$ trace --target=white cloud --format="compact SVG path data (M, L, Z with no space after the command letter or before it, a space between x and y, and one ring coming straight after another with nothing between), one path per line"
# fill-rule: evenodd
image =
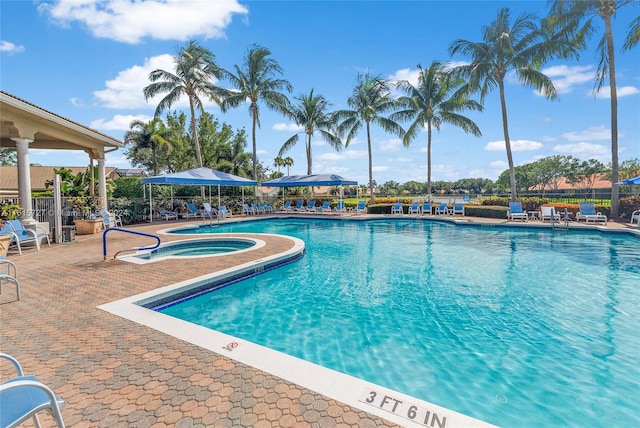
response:
M372 168L372 172L383 172L388 170L390 168L387 166L373 166ZM375 181L375 178L374 179Z
M573 91L575 86L594 81L595 77L595 72L592 65L584 66L577 66L571 67L564 65L560 65L558 66L554 66L541 70L541 72L551 78L559 94L565 94Z
M398 139L389 139L387 140L382 140L378 141L378 145L380 149L380 151L384 152L391 151L396 151L404 147L402 143L402 140Z
M67 26L76 21L84 25L96 38L104 38L132 44L140 43L144 38L163 40L185 40L196 37L211 38L225 38L224 30L230 24L234 14L247 15L248 9L234 0L201 1L195 0L60 0L54 3L41 3L38 8L40 12L47 14L56 22L63 26Z
M100 119L95 120L90 123L89 127L94 129L101 130L117 130L128 131L130 128L130 124L135 120L139 120L143 122L148 122L152 120L154 116L136 115L114 115L110 120Z
M354 159L359 159L367 156L368 155L367 151L349 150L344 150L340 152L331 152L325 153L319 156L318 155L318 159L324 161L340 161Z
M278 131L285 131L298 132L303 130L304 128L301 126L294 123L277 123L273 125L272 129Z
M592 127L580 132L570 132L562 134L563 138L569 141L610 141L611 137L611 131L602 125ZM623 136L620 133L619 136Z
M17 45L11 42L3 40L1 40L0 43L0 52L6 52L10 54L19 53L23 52L25 50L24 46L20 45Z
M580 143L555 145L552 151L573 155L580 158L596 158L610 156L610 147L605 145L601 145L584 142L578 142Z
M632 86L625 86L617 89L617 94L618 98L621 98L627 96L635 95L640 93L640 89L636 87ZM610 99L611 97L610 90L610 86L603 86L598 93L591 92L588 94L594 96L598 99Z
M532 151L541 149L543 147L542 143L536 141L524 140L511 140L510 143L512 152ZM505 140L501 140L497 141L490 142L485 146L484 150L489 151L506 151Z
M393 74L388 77L388 79L395 83L399 81L407 81L414 86L418 85L419 72L417 68L413 70L408 68L404 68L397 71Z

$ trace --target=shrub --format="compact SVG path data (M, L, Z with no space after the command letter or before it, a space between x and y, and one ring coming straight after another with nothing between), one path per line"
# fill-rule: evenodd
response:
M506 219L507 215L508 207L500 205L484 206L484 204L480 206L476 205L465 205L464 207L466 216L469 216L485 218L489 218Z
M637 210L640 210L640 196L631 196L629 197L621 198L619 202L619 216L622 218L630 218L632 213Z

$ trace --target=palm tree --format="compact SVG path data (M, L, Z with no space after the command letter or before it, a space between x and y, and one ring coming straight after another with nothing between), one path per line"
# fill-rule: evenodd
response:
M194 41L190 41L186 46L178 49L177 54L174 58L175 68L172 72L159 69L152 71L149 75L149 79L152 83L144 88L143 92L146 100L160 94L167 94L159 103L154 114L157 118L164 110L168 109L184 95L188 96L191 119L191 129L197 164L199 168L203 166L202 156L198 136L195 111L197 107L201 112L205 111L200 97L204 96L211 99L220 105L227 91L214 85L214 78L219 79L222 75L223 70L216 65L214 55L207 49L199 45Z
M287 175L290 175L290 166L291 168L294 164L294 160L290 157L287 157L283 159L283 163L282 165L287 168Z
M280 157L294 146L298 141L300 133L306 134L306 140L307 174L312 174L312 157L311 144L313 135L316 131L337 151L342 150L342 143L339 138L334 135L333 128L334 124L331 117L326 111L329 104L327 100L321 95L314 95L313 88L308 95L303 94L294 98L300 103L286 109L286 115L293 120L298 125L304 127L303 131L295 134L286 141L281 148L278 155Z
M404 137L404 131L400 125L392 119L382 116L382 114L393 111L397 109L397 103L391 98L389 82L378 76L372 76L368 73L358 75L358 81L347 101L352 110L342 110L334 112L334 120L338 123L337 130L339 136L346 134L345 148L362 128L366 127L368 149L370 196L370 202L374 203L372 151L370 127L372 123L379 125L384 131L392 133L400 137Z
M169 132L161 119L157 117L148 122L144 122L140 120L135 120L130 123L130 130L125 133L124 140L125 144L133 144L132 151L136 152L142 149L149 149L151 153L151 162L154 175L158 175L160 170L157 157L157 153L158 149L164 149L167 154L173 149L173 143L167 139Z
M573 39L580 49L585 49L588 38L598 31L596 20L600 17L604 23L604 32L598 44L599 61L596 73L595 92L600 92L607 77L609 77L611 110L611 171L612 183L619 182L618 137L618 109L614 45L612 23L612 19L620 8L638 2L633 0L582 0L578 1L554 0L551 4L549 16L546 22L555 30L566 27L570 29ZM637 44L640 37L640 18L636 18L631 23L623 48L625 50L629 50ZM611 217L617 217L619 205L619 186L613 183L611 198Z
M505 91L505 77L509 71L515 73L517 81L540 92L548 99L557 99L557 91L550 78L538 70L542 65L555 54L570 49L561 35L551 38L538 28L533 14L523 13L510 26L510 15L509 8L503 8L498 11L497 18L483 30L483 39L480 43L463 40L455 40L449 48L451 55L459 53L472 59L470 64L457 67L452 70L453 75L468 79L471 90L480 90L480 101L483 102L487 94L497 86L499 90L504 135L509 169L511 198L514 202L517 196L515 172L509 135Z
M408 147L422 129L427 128L427 194L431 196L431 157L432 129L440 130L442 124L447 123L459 127L467 133L471 132L475 136L482 136L481 131L474 121L458 113L465 110L471 110L482 111L483 107L480 103L467 98L468 86L460 79L449 76L444 64L435 60L426 70L417 65L419 73L417 87L406 81L398 82L397 87L405 92L407 96L402 96L397 100L403 109L391 115L392 119L407 120L412 121L403 139L403 144Z
M280 172L280 168L283 166L284 166L284 160L282 157L278 156L279 157L274 158L274 161L273 166L277 168L278 172Z
M235 66L235 74L225 71L224 75L231 83L235 90L228 95L222 104L223 112L230 107L237 107L249 100L249 114L252 120L253 168L253 179L257 181L257 159L256 128L260 126L259 101L263 101L267 107L279 112L284 112L288 105L288 98L280 91L284 90L291 92L291 84L286 80L274 77L284 73L277 61L270 57L272 51L258 45L252 45L245 56L243 67Z

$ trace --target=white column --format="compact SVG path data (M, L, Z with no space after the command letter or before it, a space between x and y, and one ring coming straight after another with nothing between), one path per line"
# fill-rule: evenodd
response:
M99 197L103 204L102 208L108 211L108 206L106 186L105 165L105 159L97 159L98 174L99 186Z
M18 185L20 201L20 205L23 209L21 219L25 225L35 224L36 220L33 217L33 213L31 187L30 173L29 150L29 144L33 142L33 139L23 138L12 138L16 145L18 176Z

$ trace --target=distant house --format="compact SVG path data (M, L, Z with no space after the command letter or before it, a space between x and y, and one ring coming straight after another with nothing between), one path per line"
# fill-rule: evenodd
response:
M612 182L603 174L595 174L591 179L588 186L586 182L578 183L572 183L568 182L566 178L560 179L558 185L557 190L565 193L569 191L578 191L587 189L592 190L597 190L604 189L611 190L612 186ZM551 191L556 190L551 185L545 186L545 191Z
M117 168L106 176L113 180L120 178L138 177L140 178L148 176L142 169L125 169Z
M17 166L0 166L0 197L18 197L18 170ZM32 192L43 192L51 189L46 189L45 182L54 178L54 170L63 168L59 166L32 166L29 167ZM87 166L82 167L63 167L72 171L74 175L87 170ZM105 167L105 175L110 178L118 169L114 167Z

